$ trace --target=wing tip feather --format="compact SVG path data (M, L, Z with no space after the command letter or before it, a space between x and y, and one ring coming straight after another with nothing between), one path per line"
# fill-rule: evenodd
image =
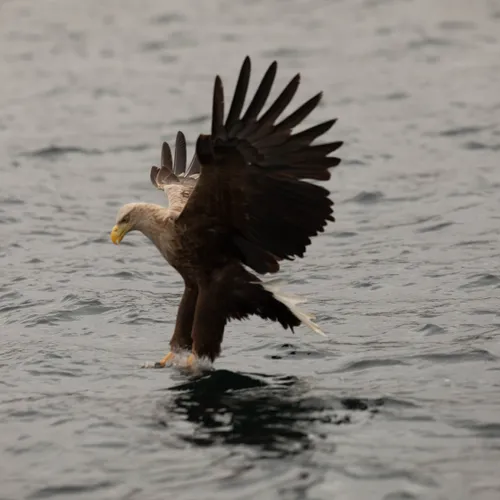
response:
M170 147L168 143L164 141L162 144L161 153L161 167L166 167L171 168L172 166L172 156Z
M158 184L157 180L158 174L160 170L161 169L156 166L152 166L150 172L150 179L154 187L158 188L156 189L161 189Z
M184 133L182 131L178 131L176 136L175 145L175 153L173 165L173 170L175 175L185 174L186 169L186 164L187 160L186 153L186 141Z

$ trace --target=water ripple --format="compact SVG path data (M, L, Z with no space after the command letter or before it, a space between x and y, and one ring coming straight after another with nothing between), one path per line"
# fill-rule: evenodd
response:
M27 497L33 499L37 499L54 498L55 496L68 495L92 494L109 488L115 485L113 482L107 481L89 482L85 482L73 484L70 483L44 487L39 489Z
M0 134L0 327L0 451L2 455L2 498L161 498L221 500L265 498L324 500L334 498L497 498L500 492L498 439L500 351L498 244L499 139L498 8L487 0L464 2L452 12L434 0L403 2L389 0L181 3L163 2L83 2L54 0L52 10L42 2L3 2L0 53L2 64ZM161 358L168 350L183 283L146 238L134 232L117 249L108 239L119 206L132 200L166 204L165 196L150 186L149 167L158 162L159 144L183 129L191 156L198 133L209 131L214 75L221 75L228 104L243 54L252 55L251 91L273 58L280 64L272 96L299 70L302 76L292 112L301 101L323 90L322 103L303 126L338 117L326 140L345 140L343 160L326 185L334 198L336 222L309 246L306 260L283 263L284 288L309 299L303 308L312 312L328 336L322 340L302 326L293 333L257 319L227 325L221 358L206 373L191 376L176 367L143 371L142 362Z

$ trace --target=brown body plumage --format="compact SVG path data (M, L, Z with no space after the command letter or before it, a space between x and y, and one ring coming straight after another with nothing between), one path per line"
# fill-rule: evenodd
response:
M214 90L211 135L199 135L191 166L186 170L186 148L183 134L178 132L174 161L167 143L163 143L161 166L151 168L151 182L168 196L169 208L145 204L129 204L121 208L111 237L117 244L129 230L138 229L151 239L166 259L183 277L185 285L171 342L172 353L182 349L191 349L196 356L213 360L219 355L225 326L229 319L242 319L253 314L278 322L285 328L293 328L304 322L316 331L321 331L296 305L297 301L281 294L271 285L263 283L250 269L259 274L277 273L280 260L303 256L313 237L323 230L328 221L335 221L328 190L303 179L324 181L330 178L329 169L340 163L339 158L327 156L340 147L342 142L312 145L313 141L331 128L336 120L330 120L293 135L292 130L304 120L319 103L322 94L316 95L279 123L274 124L295 95L299 82L299 74L294 77L266 112L261 114L276 74L277 63L270 65L245 113L241 116L250 77L250 59L246 58L241 69L233 99L225 123L223 90L220 78L216 77Z

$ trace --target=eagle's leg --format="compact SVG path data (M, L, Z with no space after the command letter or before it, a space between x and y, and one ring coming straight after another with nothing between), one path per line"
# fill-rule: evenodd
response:
M212 362L220 355L221 347L225 325L227 320L225 310L221 308L221 304L219 300L220 296L212 285L207 288L200 290L198 297L192 330L192 353L188 358L186 364L191 367L197 359L207 358Z
M174 332L170 341L171 351L162 359L154 364L155 368L163 368L168 362L173 361L177 352L185 350L190 350L192 347L192 341L191 332L192 328L196 303L198 295L198 287L186 284L182 298L178 310Z

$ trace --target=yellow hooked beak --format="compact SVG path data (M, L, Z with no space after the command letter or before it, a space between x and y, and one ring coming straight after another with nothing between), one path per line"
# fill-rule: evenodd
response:
M118 224L113 227L113 228L110 234L110 237L113 243L117 245L119 244L130 229L129 225L123 224Z

